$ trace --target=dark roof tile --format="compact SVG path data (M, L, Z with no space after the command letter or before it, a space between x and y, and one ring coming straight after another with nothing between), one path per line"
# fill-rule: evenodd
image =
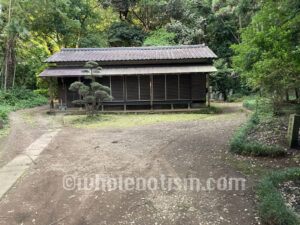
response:
M191 59L218 58L207 46L203 45L186 45L184 46L178 46L156 47L130 47L108 48L69 48L63 49L47 59L45 62L78 62L95 61L99 62L110 61L131 61L154 60L170 60Z

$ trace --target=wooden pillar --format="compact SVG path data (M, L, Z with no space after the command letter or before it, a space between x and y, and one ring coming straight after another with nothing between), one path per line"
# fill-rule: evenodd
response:
M150 78L150 102L151 110L153 110L153 76L151 73Z
M53 94L53 81L51 76L49 79L49 88L50 102L50 110L54 109Z
M109 76L109 82L110 92L110 96L112 96L112 85L111 76ZM109 100L112 101L112 100L113 99Z
M123 97L124 107L124 111L128 110L127 109L127 80L125 76L123 76Z
M180 75L179 74L177 75L178 79L178 99L179 101L181 97L180 96Z
M208 101L208 107L210 107L210 94L211 96L210 90L210 86L209 73L206 74L207 86L207 93L208 97L207 95L208 99L207 97Z
M165 73L164 77L165 81L165 88L164 86L165 90L165 102L167 99L167 76Z
M140 75L138 75L138 99L140 102L141 98L141 93L140 80Z
M64 78L62 78L63 87L64 91L64 93L65 97L64 95L65 101L65 106L69 105L66 103L68 103L67 96L67 86Z

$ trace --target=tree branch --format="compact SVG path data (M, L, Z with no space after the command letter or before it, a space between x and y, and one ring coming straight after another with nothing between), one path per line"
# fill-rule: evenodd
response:
M147 32L149 32L149 28L146 22L139 16L138 15L134 10L135 9L131 9L131 13L132 12L134 16L136 16L138 20L142 23Z

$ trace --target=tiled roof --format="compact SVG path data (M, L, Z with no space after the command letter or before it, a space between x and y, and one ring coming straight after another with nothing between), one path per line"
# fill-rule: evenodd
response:
M136 61L159 60L172 60L201 59L218 58L207 46L203 45L187 45L183 46L179 46L157 47L131 47L109 48L71 48L63 49L44 61L47 62L78 62L95 61L99 62L116 61Z

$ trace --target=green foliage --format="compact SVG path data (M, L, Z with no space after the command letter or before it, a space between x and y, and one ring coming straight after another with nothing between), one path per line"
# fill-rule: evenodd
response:
M73 101L74 104L83 105L85 106L86 113L88 116L92 116L97 113L97 111L104 100L108 100L112 99L112 96L110 96L110 88L106 86L99 84L101 83L96 82L96 77L101 77L100 72L101 74L101 67L99 67L97 62L91 61L90 61L85 64L85 66L90 74L87 78L92 80L90 84L88 85L84 84L83 82L77 81L71 84L69 90L72 91L77 92L79 96L79 99Z
M271 99L263 97L259 97L258 95L251 95L247 97L243 100L243 106L248 109L257 112L258 114L261 118L263 117L274 116L275 114L273 107L273 104Z
M97 1L75 0L61 0L51 1L27 0L23 3L25 10L28 10L27 23L30 29L47 41L48 41L47 46L50 52L54 52L56 46L63 47L77 47L81 46L88 47L98 47L103 46L103 33L101 29L98 25L102 20L99 7L97 7Z
M4 57L1 52L5 52L5 33L13 30L18 33L16 41L16 67L15 86L24 85L30 89L41 88L47 88L46 83L35 77L47 66L41 62L46 58L65 47L96 47L119 46L150 46L206 43L227 63L221 65L222 69L231 69L231 62L229 58L234 52L228 48L232 44L238 42L239 18L242 18L243 27L247 25L255 4L253 0L234 0L230 1L210 0L197 1L193 0L102 0L64 0L46 1L34 0L14 1L14 22L9 25L6 23L8 14L7 9L8 0L3 0L1 6L1 18L0 29L6 31L0 39L0 57ZM233 77L227 72L225 82L221 83L223 72L219 74L218 83L218 89L228 90L229 79L234 78L233 84L239 81L237 73ZM234 90L236 94L240 90Z
M268 225L295 225L300 224L300 217L293 212L287 207L283 198L281 194L278 189L279 184L287 181L294 180L300 180L300 168L295 168L297 169L293 169L279 172L275 172L271 173L259 183L257 193L257 197L259 201L259 214L263 222Z
M256 89L263 86L276 103L278 96L282 96L286 88L299 87L300 56L299 39L299 3L295 0L280 1L234 0L227 1L219 0L104 0L65 0L45 1L35 0L13 1L13 17L11 23L7 22L9 0L1 0L0 27L3 34L0 38L0 58L2 63L6 50L6 39L9 35L14 39L16 58L16 70L14 82L15 87L24 85L29 89L46 88L45 82L35 77L47 66L41 62L46 58L64 47L96 47L119 46L148 46L190 44L207 44L220 57L215 63L219 71L212 75L212 84L215 90L222 92L225 97L231 88L236 95L247 93L249 87ZM233 59L234 67L233 69L231 59L235 51L236 55ZM1 76L1 85L3 82L3 76Z
M36 93L47 98L51 97L49 95L49 89L38 89L33 91L35 92L33 93Z
M44 59L50 56L47 52L46 48L38 44L29 44L26 42L19 44L18 57L20 61L16 67L15 82L15 86L25 86L29 89L36 89L38 86L37 79L37 75L44 70L47 66L44 62L43 64Z
M218 72L217 72L210 74L210 84L213 85L215 91L218 91L222 93L224 97L225 102L226 100L230 90L232 90L239 93L242 91L241 84L240 76L234 70L229 67L229 63L226 60L226 58L220 58L222 59L215 60L214 65L218 70ZM243 90L247 90L245 87Z
M251 24L246 28L242 29L242 43L231 46L237 55L233 57L233 65L236 70L241 73L243 78L254 88L263 88L272 98L275 105L277 101L281 101L286 90L292 88L300 87L300 62L298 49L300 28L296 24L300 23L300 16L298 12L300 8L300 4L296 0L278 1L268 0L263 5L261 10L256 13L252 20Z
M163 28L153 31L151 31L149 35L146 39L143 44L143 46L171 46L175 44L174 42L175 34L173 33L167 32L167 30Z
M141 46L145 40L146 36L145 32L140 28L136 26L131 26L129 23L125 22L115 22L109 27L108 38L109 42L111 46L118 47L122 46L126 47L131 46Z
M261 156L280 157L285 155L286 153L282 147L278 146L271 146L263 145L259 143L252 141L248 141L247 139L247 135L256 128L257 125L259 121L258 115L256 113L251 116L251 117L245 125L238 129L234 135L230 143L231 150L235 153L245 155L257 156Z
M199 21L198 25L193 26L189 26L189 25L177 20L171 20L167 27L167 31L175 34L175 36L174 40L176 44L184 45L193 44L200 44L204 42L204 34L201 28L199 27L200 21Z
M248 99L244 99L243 102L243 107L248 108L246 109L252 110L252 111L256 109L257 105L257 99L254 99L250 98L252 99L246 98Z
M8 123L8 116L11 111L15 111L20 109L29 108L46 104L49 102L47 98L24 88L20 88L16 89L11 89L10 91L6 92L0 91L0 120L2 120L6 123Z

